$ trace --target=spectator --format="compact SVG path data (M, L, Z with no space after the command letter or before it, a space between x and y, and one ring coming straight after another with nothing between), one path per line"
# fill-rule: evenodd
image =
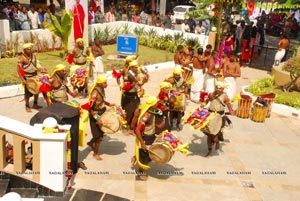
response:
M166 16L163 20L163 27L167 29L171 29L172 28L171 13L172 12L168 12Z
M120 8L116 14L116 20L118 21L122 21L122 11Z
M156 13L156 16L154 20L154 26L159 27L161 27L162 23L162 21L160 17L160 14L158 13Z
M14 15L12 11L9 13L9 17L8 18L9 22L10 32L15 31L19 29L18 27L18 23L16 19L15 20Z
M98 7L98 9L96 13L95 14L95 23L104 23L105 19L104 15L101 11L100 7Z
M211 20L207 19L203 21L202 20L202 25L205 29L205 35L208 35L209 34L210 26L210 21Z
M51 10L50 12L50 8L49 5L46 9L46 11L44 15L44 22L49 23L47 24L52 24L51 17L50 19Z
M91 6L89 7L88 16L88 22L89 26L90 24L94 24L95 22L95 15L94 11L93 6Z
M50 0L50 6L49 4L50 12L54 15L55 15L56 9L56 7L54 3L53 4L53 0Z
M39 16L37 12L36 13L35 8L34 6L30 6L30 10L28 12L28 16L31 22L31 29L38 29L39 25L40 25L39 22Z
M236 53L240 52L242 43L242 40L243 34L246 28L245 22L243 19L240 23L240 25L238 26L236 31L235 34L236 50L235 49Z
M140 23L140 18L139 11L136 11L136 13L133 17L132 20L133 18L133 22L138 23Z
M27 8L25 6L22 8L22 12L20 12L19 16L20 26L21 30L30 30L30 19L28 17L27 12Z
M189 17L187 21L187 23L189 27L190 33L195 33L196 23L194 19L190 16Z
M141 23L146 24L148 24L148 17L147 12L146 14L144 10L142 10L142 12L140 14L140 19Z
M132 12L132 6L130 1L128 1L127 6L127 19L128 21L132 21L132 15L131 10Z
M183 23L181 25L181 31L184 32L190 32L190 29L187 23L187 19L184 19Z
M110 7L109 11L106 13L105 18L105 22L107 23L111 22L115 22L116 21L114 12L112 7Z
M38 12L39 26L40 29L41 27L41 25L44 21L44 17L43 8L41 7L39 7L37 12Z
M199 22L195 29L195 33L200 34L205 34L205 29L202 25L202 21L199 21Z

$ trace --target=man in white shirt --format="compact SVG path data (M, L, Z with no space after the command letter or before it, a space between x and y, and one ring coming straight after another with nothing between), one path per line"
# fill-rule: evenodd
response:
M115 22L116 21L114 11L112 7L110 7L109 11L106 13L105 18L105 22L107 23L111 22Z
M187 19L184 19L183 23L181 25L181 31L184 32L190 32L190 29L188 24L187 23Z
M30 10L28 12L28 16L31 22L31 29L38 29L38 28L41 23L39 20L38 12L36 12L34 6L30 6Z

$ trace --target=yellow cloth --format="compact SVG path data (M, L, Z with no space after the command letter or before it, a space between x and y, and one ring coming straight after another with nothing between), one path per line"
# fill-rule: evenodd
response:
M172 86L169 82L165 82L165 81L160 84L160 89L167 88L165 87L171 88Z
M84 42L83 43L85 42L83 38L79 38L76 40L76 44L80 42Z
M79 131L79 138L78 145L82 147L86 146L85 145L85 136L87 128L89 117L89 113L88 111L84 109L80 109L80 114Z
M56 65L56 66L53 73L52 73L51 77L57 72L63 70L67 69L66 68L66 66L62 64L60 64Z
M138 64L137 60L134 60L129 63L129 67L138 66Z
M140 113L140 115L138 119L138 121L139 123L142 117L147 111L148 109L156 104L158 100L155 96L149 96L146 100L146 102L142 104L139 105Z
M175 67L173 73L173 74L180 75L182 74L183 70L181 68L177 67Z
M127 56L125 60L127 63L132 61L132 60L136 59L136 55L129 55L131 56Z
M137 137L136 140L135 147L136 157L137 163L139 167L143 170L147 170L151 167L149 166L144 164L139 161L139 151L140 143Z
M31 43L26 43L22 45L22 49L23 51L28 48L32 48L33 46L33 44Z
M107 76L105 74L101 74L97 76L99 77L96 78L96 82L94 83L90 89L89 100L91 96L91 94L96 86L97 84L101 84L106 82L107 80Z

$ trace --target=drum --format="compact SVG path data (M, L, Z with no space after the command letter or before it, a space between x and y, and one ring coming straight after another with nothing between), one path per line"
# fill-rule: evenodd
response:
M241 98L238 102L238 108L236 112L236 116L240 118L249 118L250 114L250 110L252 103L252 99L247 99Z
M267 112L266 117L269 118L270 116L271 111L274 99L275 99L276 94L274 93L271 93L267 94L262 94L258 97L260 97L264 100L266 101L267 105Z
M165 139L164 141L164 136L162 132L160 135L156 137L155 141L153 143L150 147L148 151L149 151L149 156L154 163L160 164L164 164L170 161L173 155L174 155L174 151L167 145Z
M185 111L186 103L186 97L184 93L180 93L176 92L175 93L171 93L171 97L170 99L172 108L171 109L171 110L176 111Z
M39 76L32 76L34 77L27 78L26 81L26 87L29 92L35 95L36 93L37 95L40 91L40 86L42 85L42 81L41 83Z
M264 105L258 102L255 102L253 105L251 117L251 120L255 122L264 122L266 117L267 111L267 106Z
M120 130L121 125L120 122L118 115L112 109L108 109L110 110L106 110L100 117L101 122L102 120L102 125L100 129L105 133L108 134L114 134L119 130Z
M216 113L211 113L210 116L209 120L205 127L200 130L203 132L208 133L213 135L217 135L221 129L222 125L222 116L220 114Z

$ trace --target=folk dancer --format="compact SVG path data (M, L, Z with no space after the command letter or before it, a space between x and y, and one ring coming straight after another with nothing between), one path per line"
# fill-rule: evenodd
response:
M147 180L147 176L144 171L150 168L148 164L151 160L148 151L147 146L150 146L154 141L156 137L155 132L156 128L161 128L165 125L165 120L163 120L160 124L156 125L155 122L155 117L157 106L158 100L155 96L151 96L147 98L146 102L142 104L139 106L140 114L138 120L137 126L135 130L136 138L136 156L134 156L130 159L133 167L136 161L137 162L139 167L139 172L138 177L143 180Z
M37 62L36 56L32 53L33 44L31 43L25 43L22 47L23 52L22 53L19 57L18 62L18 67L17 71L20 79L22 83L25 87L25 92L24 96L25 100L25 108L27 112L32 112L30 107L29 104L29 100L31 96L34 96L33 109L38 109L42 107L38 105L38 99L39 93L35 94L31 93L28 89L29 89L29 85L27 81L29 79L34 77L38 75L38 71ZM51 104L46 92L43 92L43 96L48 106Z
M171 131L170 114L170 94L170 90L172 86L169 82L165 82L165 81L160 84L160 90L158 96L158 105L157 107L162 111L162 115L157 117L157 119L165 119L165 125L161 130L157 130L156 133L160 133L165 130Z
M55 68L55 69L51 77L49 82L51 83L52 89L50 93L50 98L52 103L57 102L64 102L68 101L68 94L72 96L72 97L76 97L77 93L75 93L68 88L67 83L66 66L62 64L58 64Z
M104 134L101 128L103 126L103 122L101 121L100 117L106 110L106 106L107 106L111 107L115 105L110 103L106 101L105 90L107 86L107 79L106 75L102 74L97 77L95 84L92 86L91 91L89 97L89 106L90 104L89 116L91 132L93 137L92 138L87 144L88 145L89 145L93 152L93 157L97 160L102 160L102 159L98 153L101 142L103 138Z
M220 146L220 142L218 141L223 141L223 129L225 126L226 122L231 123L227 116L224 116L225 112L225 107L227 107L229 111L230 114L233 115L235 114L233 110L231 105L230 100L224 91L225 85L223 82L217 82L215 87L215 91L213 93L209 93L208 98L203 104L202 102L202 106L204 106L209 102L211 102L209 106L209 111L212 112L216 112L223 116L222 117L222 125L218 134L217 135L213 135L207 132L203 133L208 136L207 137L208 153L207 152L206 157L210 156L212 152L212 147L214 143L215 145L215 151L219 150Z
M76 89L80 92L82 96L87 96L88 90L88 77L93 76L91 65L91 59L92 55L89 48L84 46L84 39L80 38L79 37L76 41L76 45L72 52L73 58L71 59L75 65L71 67L70 72L71 76L71 82L75 89ZM72 81L73 77L74 81Z
M132 121L134 116L135 109L137 108L140 103L140 96L142 96L138 93L143 91L142 86L148 81L149 77L148 73L140 71L142 72L139 73L138 62L134 59L131 63L130 61L128 74L129 75L124 77L124 84L122 88L121 107L125 110L126 114L126 119L129 127L129 131L132 132L132 130L135 126L137 122Z
M176 119L176 130L180 132L180 126L181 120L184 114L186 101L186 96L188 92L187 83L183 80L182 75L183 70L181 68L177 67L176 67L173 72L172 74L168 75L165 81L169 82L172 85L171 92L170 102L175 105L170 108L170 115L171 127L173 124L173 120Z

